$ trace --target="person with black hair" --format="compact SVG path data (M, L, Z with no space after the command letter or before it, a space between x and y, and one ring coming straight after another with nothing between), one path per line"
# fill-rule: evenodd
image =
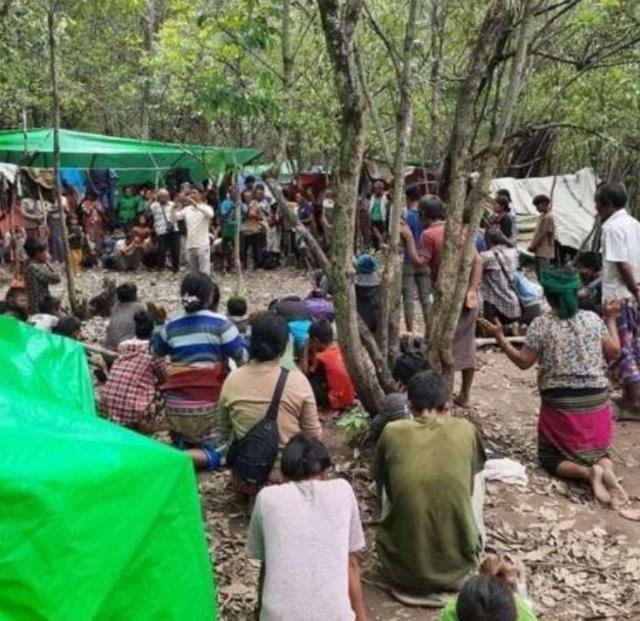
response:
M70 315L66 315L60 319L55 327L53 328L52 333L57 335L66 337L75 340L82 340L82 324L80 320L74 316Z
M3 304L2 314L11 316L21 321L27 321L29 316L29 310L30 304L28 295L24 288L16 286L11 286L6 292Z
M431 301L431 279L427 268L414 266L409 250L405 247L402 276L402 294L405 323L408 332L413 332L415 299L417 291L425 326L428 318ZM412 185L407 187L405 191L407 203L407 209L405 221L409 231L417 248L419 244L422 233L422 225L420 219L419 205L421 194L419 186Z
M479 574L470 578L464 583L458 597L450 600L443 610L440 621L537 621L532 609L532 605L527 596L524 578L524 569L520 561L515 561L506 555L488 554L480 565Z
M285 352L289 337L287 322L281 317L271 313L263 313L251 323L250 359L249 363L231 372L224 382L220 396L220 409L219 424L220 432L231 441L243 438L254 425L264 418L272 398L281 369L280 360ZM302 431L314 437L321 437L321 428L313 391L305 375L298 370L290 370L282 394L277 422L281 449L296 434ZM279 473L276 465L272 474L272 480L277 480Z
M170 363L167 379L162 388L165 400L165 414L173 442L178 447L188 449L197 467L216 469L223 463L226 452L225 435L218 428L218 403L220 399L222 386L230 364L240 365L244 363L246 353L245 344L236 327L229 319L217 312L220 296L219 287L205 273L188 273L182 280L180 292L185 315L169 321L155 332L151 342L151 352L158 357L169 357Z
M139 311L134 315L135 337L123 341L118 348L118 355L110 370L107 381L99 390L98 408L103 416L121 425L140 431L147 431L158 409L156 399L161 385L166 380L167 364L164 359L153 357L149 349L149 343L155 327L153 319L147 311Z
M247 302L245 298L237 296L227 299L227 317L234 323L241 335L245 336L247 334L249 326Z
M539 214L533 238L529 246L528 251L535 254L536 273L539 280L541 279L543 270L550 266L555 256L555 225L552 210L551 200L548 196L540 194L534 197L533 204Z
M624 400L635 410L625 414L637 418L640 407L640 222L628 213L626 207L628 200L627 194L622 184L608 183L599 186L595 195L596 208L602 222L602 239L603 273L602 287L604 304L611 300L622 299L622 309L617 321L617 326L622 346L621 355L612 367L613 377L622 385Z
M327 320L315 320L309 328L309 338L303 349L301 365L303 371L310 381L318 406L336 411L340 411L353 406L356 400L354 386L345 365L340 348L334 339L333 327Z
M441 375L432 371L423 371L413 376L408 385L408 400L413 419L396 421L385 427L376 447L373 470L382 501L382 517L377 530L377 545L378 555L392 587L391 594L401 602L410 605L433 605L440 602L439 592L458 589L465 578L476 566L483 547L482 534L483 486L474 484L474 477L484 468L485 454L478 432L469 421L449 416L449 390L447 380Z
M29 300L29 310L31 314L35 314L41 301L50 294L49 289L49 285L60 283L61 279L59 275L50 264L50 257L46 245L34 238L30 238L25 241L24 249L29 259L25 271L25 286Z
M295 434L288 443L282 454L282 473L287 483L263 488L257 496L251 519L247 546L249 557L262 562L260 621L366 621L367 617L362 591L357 553L365 548L365 542L357 502L352 488L345 479L328 480L327 476L331 463L327 449L320 441L302 434Z
M411 352L402 354L395 360L392 370L392 376L396 384L397 392L390 393L384 396L381 412L372 419L369 430L369 440L376 442L387 424L396 420L401 420L410 418L407 402L407 387L411 379L418 373L426 369L426 360L419 354Z
M134 317L138 312L146 310L144 305L138 302L137 295L137 287L135 283L128 281L119 285L116 289L117 302L111 312L109 322L107 326L105 343L107 348L117 351L120 344L124 341L135 337L135 326Z
M516 210L510 193L507 189L499 189L496 193L496 197L501 196L507 199L509 206L509 217L511 221L512 231L512 237L517 240L518 232L518 226Z
M542 285L551 311L533 320L528 330L525 346L517 350L505 337L501 326L480 320L487 333L496 338L498 344L512 362L521 369L528 369L538 362L538 384L541 400L538 429L538 455L541 465L551 474L589 484L596 499L606 505L626 503L626 494L619 484L609 452L613 434L613 414L606 371L606 362L614 362L620 357L621 345L617 327L617 319L621 310L619 300L607 300L603 308L606 322L592 312L579 310L577 293L581 285L579 274L566 268L546 269L542 275Z
M516 239L513 230L513 222L510 216L511 207L510 202L504 195L497 195L493 202L493 213L491 221L491 226L497 228L501 236L501 243L511 247L515 246Z
M204 202L203 195L203 187L194 184L181 197L182 209L176 212L176 220L183 220L186 226L186 241L185 246L188 265L190 271L196 273L200 272L209 276L211 272L211 252L210 227L214 214L213 208Z
M596 252L584 252L577 255L574 264L576 270L580 276L582 282L582 286L578 292L579 308L583 310L590 310L601 316L603 312L602 305L602 257L600 253Z
M47 331L51 331L57 324L60 318L64 316L61 310L61 302L59 298L49 295L42 299L38 308L38 313L29 317L29 323L42 330Z

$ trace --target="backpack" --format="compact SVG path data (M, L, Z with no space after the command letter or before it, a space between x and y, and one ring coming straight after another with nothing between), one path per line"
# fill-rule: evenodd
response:
M288 370L281 369L272 398L265 417L251 428L247 434L240 439L233 442L229 448L227 456L227 463L232 469L234 485L238 491L246 494L255 495L265 483L278 456L279 444L279 434L277 424L277 418L282 395L288 374Z

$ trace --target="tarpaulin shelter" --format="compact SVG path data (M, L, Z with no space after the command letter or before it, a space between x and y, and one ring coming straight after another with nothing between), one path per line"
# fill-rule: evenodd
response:
M159 621L215 621L217 617L215 591L192 463L188 455L97 417L85 351L80 343L38 330L8 317L0 317L0 506L0 618L15 621Z
M169 143L117 137L61 129L59 134L61 167L85 169L115 169L118 173L119 185L126 185L131 183L158 182L166 173L175 168L187 168L190 172L192 180L201 180L209 176L217 176L230 167L241 168L257 159L261 154L260 150L248 148L238 148L210 147L201 145ZM37 168L53 168L53 129L31 129L26 131L16 130L0 130L0 161Z
M572 174L543 177L518 179L509 177L493 179L490 185L490 190L493 196L500 189L507 189L510 193L518 218L518 227L521 240L526 246L531 239L538 215L532 201L537 194L544 194L551 197L557 240L563 246L578 249L592 230L596 213L594 197L597 183L595 172L590 168L584 168Z

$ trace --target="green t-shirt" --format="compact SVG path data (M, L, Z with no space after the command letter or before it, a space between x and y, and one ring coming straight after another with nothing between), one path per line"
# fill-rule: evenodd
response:
M528 602L516 594L515 598L517 610L517 621L537 621L536 617L532 611ZM445 607L442 613L440 621L459 621L456 610L457 599L452 599Z
M372 203L371 216L371 220L375 222L379 222L383 220L382 213L382 198L374 195Z
M143 210L144 204L144 199L139 195L125 196L123 195L118 198L117 206L119 215L121 219L127 222L132 222L139 211Z

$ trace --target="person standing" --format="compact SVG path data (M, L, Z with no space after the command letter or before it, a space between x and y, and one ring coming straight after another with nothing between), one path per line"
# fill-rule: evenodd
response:
M406 328L408 332L413 332L414 320L415 295L417 290L425 326L429 315L431 291L431 281L428 268L414 267L409 251L405 248L402 276L402 295ZM420 188L416 185L406 188L407 208L406 223L413 237L415 245L418 246L422 232L422 228L418 206L420 199Z
M357 501L349 483L342 479L327 480L327 476L331 463L327 449L319 440L298 433L287 444L282 457L282 473L287 482L262 489L257 496L250 523L247 548L249 558L263 562L259 620L265 621L366 621L367 617L362 591L357 553L364 549L365 543Z
M49 203L45 203L46 212L46 220L48 232L48 244L50 254L54 261L60 263L64 263L65 257L63 238L63 232L62 221L60 216L60 212L56 204ZM63 195L62 199L65 212L67 211L67 201Z
M602 289L603 305L614 299L622 300L622 307L617 323L621 346L621 355L611 368L614 376L622 384L625 400L636 408L640 406L640 223L625 210L628 198L622 185L611 183L602 185L598 188L595 195L596 209L602 221L602 250L603 258Z
M242 249L241 256L243 269L247 270L249 248L251 248L253 263L253 269L255 270L261 267L261 241L263 214L259 203L253 198L253 194L245 189L242 196L243 203L246 207L242 229Z
M157 196L157 200L152 203L150 207L154 230L157 238L157 265L158 269L163 270L166 266L167 251L170 254L172 270L175 274L179 269L180 236L175 220L175 205L170 199L169 191L163 188L158 191Z
M186 192L182 200L184 207L177 215L185 220L186 228L186 247L188 267L191 272L200 272L207 275L211 275L211 251L209 231L214 214L213 209L203 201L203 191L200 186L192 185L190 189Z
M61 279L50 264L50 259L46 245L39 241L32 238L25 241L25 251L29 259L25 272L25 286L29 299L29 314L35 314L44 298L50 295L49 289L49 285L60 283Z
M123 195L119 196L117 202L117 211L119 220L126 232L131 225L132 225L136 217L144 208L144 198L137 192L133 186L125 187Z
M386 238L387 228L388 199L384 191L384 183L380 180L376 180L373 185L373 193L369 202L369 211L372 229L372 240L375 249L378 249L384 242Z
M528 250L535 254L536 273L539 281L541 280L543 270L548 267L555 256L555 226L553 216L551 212L551 201L549 197L545 195L538 195L533 199L533 203L539 214L534 235Z

